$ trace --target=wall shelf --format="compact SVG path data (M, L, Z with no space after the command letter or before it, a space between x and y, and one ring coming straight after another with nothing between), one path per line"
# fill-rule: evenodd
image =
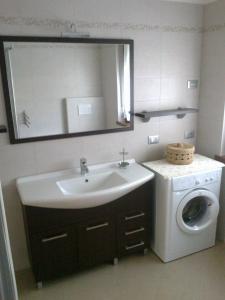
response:
M186 115L187 114L192 113L196 113L200 110L199 109L193 108L176 108L178 109L173 109L157 111L144 111L140 113L134 113L135 116L139 117L144 121L142 122L146 122L150 121L151 118L165 116L175 115L180 119L184 118Z

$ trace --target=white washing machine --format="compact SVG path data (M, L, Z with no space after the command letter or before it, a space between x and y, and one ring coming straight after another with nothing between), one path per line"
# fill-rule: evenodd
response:
M192 164L183 166L173 165L164 160L149 162L143 164L156 173L156 183L154 212L154 234L152 244L152 249L165 263L193 253L213 246L215 242L217 222L217 218L219 210L219 198L221 175L223 164L200 155L196 154Z

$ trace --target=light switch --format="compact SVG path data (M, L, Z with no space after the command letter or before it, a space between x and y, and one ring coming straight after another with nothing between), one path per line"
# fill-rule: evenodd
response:
M154 135L156 136L148 136L148 144L158 144L159 142L159 135Z
M187 84L188 89L197 89L198 87L198 80L189 80L188 79Z

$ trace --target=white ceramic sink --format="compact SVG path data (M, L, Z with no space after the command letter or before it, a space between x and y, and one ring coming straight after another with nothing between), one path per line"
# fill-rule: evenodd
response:
M65 195L73 195L86 194L90 193L99 192L102 190L107 190L121 185L127 183L127 181L117 173L115 172L103 172L105 173L96 174L84 177L68 179L59 181L58 180L57 184L61 190Z
M56 208L75 209L93 207L107 203L117 199L130 192L140 186L154 177L153 173L138 164L133 160L129 160L130 165L125 169L118 168L118 162L89 166L89 173L85 175L80 175L80 168L26 177L17 179L17 187L23 204L25 205L52 208Z

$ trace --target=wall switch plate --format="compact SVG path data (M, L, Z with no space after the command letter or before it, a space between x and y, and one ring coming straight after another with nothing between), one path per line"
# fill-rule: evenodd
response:
M158 144L159 142L159 135L154 135L156 136L148 136L148 144Z
M189 130L191 131L185 131L184 134L184 138L187 139L191 139L195 137L195 131L193 130Z
M187 84L188 89L197 89L198 87L198 80L189 80L188 79Z

